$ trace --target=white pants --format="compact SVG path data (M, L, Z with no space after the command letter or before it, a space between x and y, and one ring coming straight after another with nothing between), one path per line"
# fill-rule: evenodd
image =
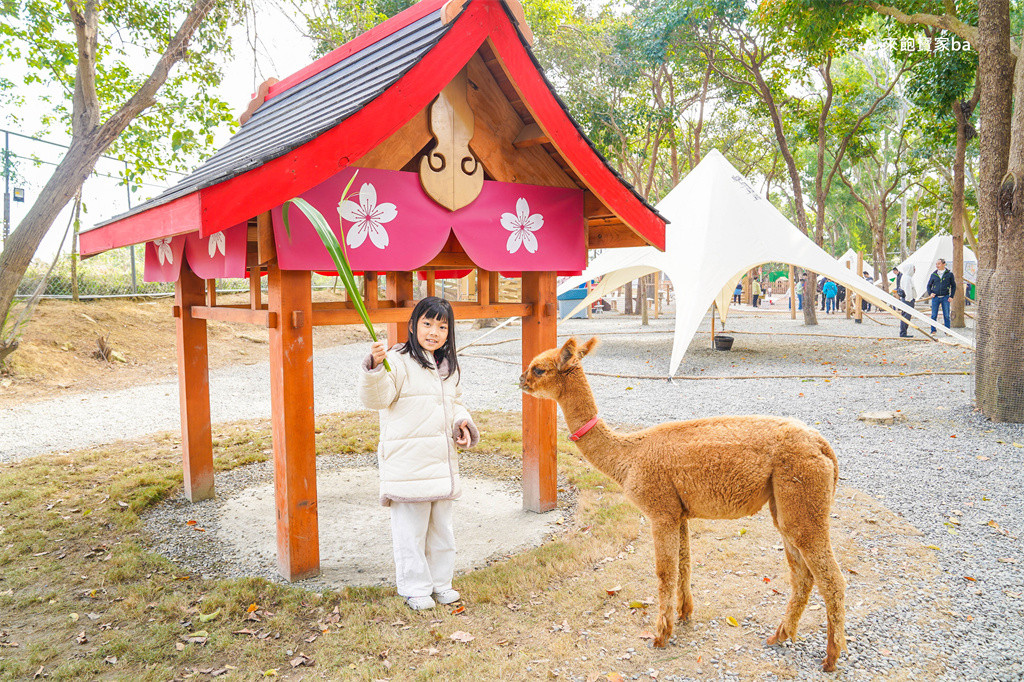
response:
M415 502L407 503L393 502L390 506L397 589L399 595L406 597L420 597L451 589L454 570L455 546L453 527L453 500L430 502Z

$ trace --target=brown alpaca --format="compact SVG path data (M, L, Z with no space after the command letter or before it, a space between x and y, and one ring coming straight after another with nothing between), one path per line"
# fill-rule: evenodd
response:
M829 518L838 476L837 460L830 446L820 434L796 419L766 416L725 416L664 424L632 433L616 433L600 419L576 441L581 452L591 463L621 486L626 496L652 521L659 600L655 647L666 647L676 619L688 620L694 608L690 587L689 518L736 519L755 514L768 502L774 522L783 539L793 593L781 624L767 643L771 645L796 637L797 625L816 581L826 604L828 625L824 671L835 671L837 657L845 650L844 611L845 582L833 553L829 537ZM523 392L558 401L570 431L577 432L597 416L596 403L579 361L597 345L596 337L579 346L572 337L559 349L551 349L536 356L519 380ZM676 618L672 617L672 602L675 594Z

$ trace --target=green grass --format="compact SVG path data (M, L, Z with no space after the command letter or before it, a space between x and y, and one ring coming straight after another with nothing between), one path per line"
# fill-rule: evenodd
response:
M529 613L512 611L507 604L530 601L529 595L547 593L566 576L620 550L638 532L637 513L611 491L612 483L573 456L566 440L560 441L559 472L578 492L575 517L567 531L548 543L457 579L467 610L459 616L441 608L427 614L411 613L391 588L361 587L317 594L260 579L205 580L189 575L149 549L139 514L181 489L180 441L170 434L0 466L0 615L0 679L30 679L41 666L50 679L97 679L166 680L187 675L193 670L230 668L233 679L262 679L311 672L332 679L517 679L529 659L543 655L545 630L560 609L572 608L572 598L531 608ZM483 436L479 447L464 457L464 472L506 479L521 475L520 415L486 412L475 415ZM322 457L351 457L375 452L378 421L373 413L360 412L323 417L317 423L317 451ZM268 420L219 425L214 432L216 470L223 471L268 459L271 442ZM453 642L448 635L457 630L472 631L477 639L467 644ZM535 631L529 644L508 643L510 632ZM314 660L314 668L290 666L299 652ZM206 642L188 641L198 631L206 631Z

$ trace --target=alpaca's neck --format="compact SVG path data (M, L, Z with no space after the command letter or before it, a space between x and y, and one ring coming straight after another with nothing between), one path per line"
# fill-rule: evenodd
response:
M633 446L609 428L603 420L599 421L583 436L576 443L583 455L597 468L620 484L625 480L630 464L635 459L629 455ZM566 377L564 389L558 402L561 408L570 432L574 433L598 414L598 409L588 382L581 368L577 367Z

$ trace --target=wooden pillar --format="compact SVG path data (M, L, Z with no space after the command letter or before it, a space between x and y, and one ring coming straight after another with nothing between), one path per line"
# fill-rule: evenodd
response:
M477 301L479 306L487 306L491 304L493 295L490 287L491 283L491 279L488 271L478 268L476 272L477 288Z
M262 307L262 297L261 284L260 269L259 265L248 267L249 280L250 306L252 310L260 310Z
M795 273L793 265L791 263L788 268L789 282L789 289L790 307L791 319L795 320L798 306L796 292L796 283L794 277Z
M404 306L405 302L413 300L413 272L387 272L386 277L386 298L395 301L396 307L400 308ZM389 348L398 343L405 343L408 339L408 321L387 323L387 344Z
M500 303L500 287L499 272L495 271L488 271L489 287L491 294L491 301L495 303Z
M426 274L426 286L427 296L436 296L436 274L434 270L429 270Z
M557 506L557 405L555 401L523 394L523 503L526 511L545 512ZM524 371L537 354L557 345L556 277L554 272L524 272L522 279L522 300L535 306L532 314L522 319L522 366Z
M281 271L274 260L268 265L268 309L277 313L277 325L269 330L271 395L277 532L278 571L289 581L318 575L319 571L319 553L313 396L311 274L307 271Z
M180 274L175 286L176 340L185 496L192 502L212 498L214 494L209 388L207 328L206 320L192 318L191 307L205 305L205 282L193 273L186 261L181 265Z

